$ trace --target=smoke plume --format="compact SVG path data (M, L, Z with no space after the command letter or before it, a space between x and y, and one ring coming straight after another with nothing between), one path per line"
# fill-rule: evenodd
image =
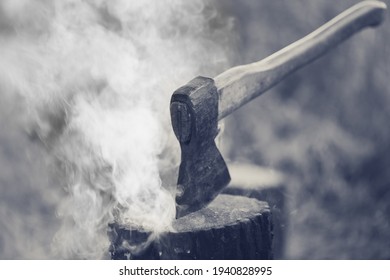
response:
M225 66L227 53L217 41L227 41L226 32L231 26L229 20L220 18L213 7L203 1L124 1L83 1L79 0L53 1L1 1L1 28L0 83L4 107L11 107L6 118L26 134L8 135L7 142L20 141L15 147L25 147L32 158L30 165L38 165L35 175L41 180L32 180L27 184L33 193L42 195L43 212L51 218L31 213L37 221L53 221L47 225L27 222L22 203L14 206L4 201L1 212L3 221L8 211L14 212L2 224L2 239L11 245L2 251L5 258L101 258L106 256L109 244L106 231L109 222L136 224L156 233L168 228L175 215L175 196L174 175L179 159L178 146L171 130L169 115L169 98L175 89L199 74L208 75ZM18 241L28 239L38 244L33 248L46 248L47 251L34 254L24 244L18 245ZM26 193L26 188L20 187L17 194L13 192L15 181L1 187L15 198ZM25 170L20 176L31 177L32 170ZM8 158L2 158L2 165L11 165ZM39 231L32 235L25 227ZM18 237L12 238L12 231L18 232ZM37 152L32 153L32 146Z

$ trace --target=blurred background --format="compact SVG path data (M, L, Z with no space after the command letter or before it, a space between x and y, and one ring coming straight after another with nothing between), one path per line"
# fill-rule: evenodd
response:
M223 153L228 160L251 163L280 171L285 179L288 226L286 234L286 248L284 258L291 259L390 259L390 141L390 131L387 127L390 117L390 15L387 11L387 19L380 27L362 31L314 62L290 76L276 87L226 118L222 142ZM187 45L169 45L168 48L186 49L181 57L158 71L172 74L187 62L199 65L179 74L170 75L171 83L164 85L165 95L157 101L167 103L166 114L171 92L197 75L214 76L232 66L257 61L301 38L358 1L350 0L273 0L217 0L213 1L199 1L202 5L186 7L169 0L167 4L178 17L163 23L177 28L164 34L153 50L157 55L165 40L186 35ZM25 105L26 100L18 96L0 100L0 259L63 258L69 255L52 253L53 238L63 223L58 214L59 205L68 192L57 186L63 175L54 166L50 154L53 149L51 145L52 134L46 133L43 137L25 128L30 118L25 116L30 107ZM23 29L28 39L49 35L43 32L51 18L41 6L50 5L48 1L37 1L38 5L28 6L31 13L17 12L30 1L16 1L18 5L13 6L4 1L1 6L0 32L3 43ZM54 132L59 133L57 128L67 122L58 122L58 116L67 120L62 110L50 109L46 117ZM193 31L193 25L186 22L186 15L194 13L194 7L204 26ZM102 20L114 33L120 25L109 12ZM148 48L130 36L140 52L142 59L147 59ZM203 46L197 52L189 51L197 43ZM2 86L3 98L10 90L8 86ZM8 69L2 67L0 72L5 77Z
M272 167L282 172L286 177L289 228L287 232L286 258L299 259L386 259L390 258L390 157L390 131L387 125L390 118L390 87L388 81L390 74L390 22L388 18L378 29L366 29L318 60L295 73L270 91L228 117L225 124L225 134L223 139L227 153L232 160L250 161L259 165ZM234 64L248 63L263 58L307 34L340 12L359 1L312 1L308 0L286 1L259 1L246 0L238 2L220 1L226 12L234 17L237 37Z

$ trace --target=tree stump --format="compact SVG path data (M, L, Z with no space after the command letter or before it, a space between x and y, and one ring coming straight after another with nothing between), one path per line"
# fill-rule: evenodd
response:
M223 193L233 195L239 195L257 199L268 203L272 213L274 229L273 250L275 259L283 259L284 257L286 233L287 229L288 221L286 213L286 191L285 182L282 175L275 170L251 164L237 163L232 163L228 165L231 177L230 185L224 189Z
M161 233L150 241L151 234L136 228L117 224L111 224L109 234L111 241L110 251L112 259L194 259L211 260L216 259L220 260L229 259L272 259L272 239L273 235L271 213L267 203L250 198L239 196L221 194L207 207L176 220L172 226L172 230ZM144 242L143 246L134 246Z

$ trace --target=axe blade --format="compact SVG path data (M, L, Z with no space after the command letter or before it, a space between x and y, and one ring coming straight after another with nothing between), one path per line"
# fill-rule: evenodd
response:
M216 88L213 79L202 77L197 77L184 86L175 91L171 100L171 117L173 129L181 147L181 162L179 170L178 183L178 192L176 198L177 208L176 217L178 218L202 208L209 204L222 190L230 181L230 176L225 162L216 145L214 140L218 132L218 100L219 96Z
M176 217L179 218L193 212L197 211L206 206L221 192L223 188L227 186L230 181L230 177L227 166L214 141L211 141L202 147L200 146L193 152L186 151L182 155L182 161L179 170L178 184L179 192L176 198Z

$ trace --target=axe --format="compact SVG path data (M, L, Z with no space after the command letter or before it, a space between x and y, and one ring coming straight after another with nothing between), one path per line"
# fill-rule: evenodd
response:
M170 104L171 120L174 132L180 144L181 150L181 160L177 184L176 205L176 217L178 218L202 208L209 204L222 190L230 181L229 171L223 158L216 145L214 140L218 133L218 121L271 88L288 75L319 57L354 34L366 27L379 25L383 21L386 6L383 2L375 1L363 1L351 7L305 37L258 62L234 67L222 73L213 79L199 76L178 89L172 95Z

